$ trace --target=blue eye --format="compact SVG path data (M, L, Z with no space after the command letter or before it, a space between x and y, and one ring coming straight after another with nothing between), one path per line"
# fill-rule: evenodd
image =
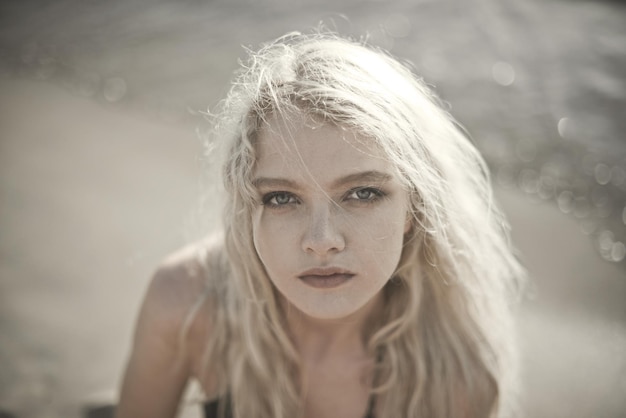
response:
M272 192L265 194L262 198L262 204L271 207L279 207L291 204L299 203L293 194L286 192Z
M364 188L359 188L349 191L346 198L349 200L354 200L368 202L374 201L384 196L384 194L381 190L371 187L362 187Z

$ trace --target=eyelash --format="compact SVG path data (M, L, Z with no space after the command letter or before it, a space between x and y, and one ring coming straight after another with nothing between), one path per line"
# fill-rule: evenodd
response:
M267 206L271 208L277 208L284 207L288 205L300 203L296 197L292 193L281 191L277 191L275 192L271 192L266 194L262 196L262 205ZM284 196L289 198L289 202L285 203L273 203L272 200L280 196Z
M377 188L371 187L359 187L349 191L344 198L349 198L349 200L355 200L359 202L367 203L371 203L376 201L384 197L385 197L385 193L381 190ZM362 191L366 191L370 193L370 198L358 198L358 196L355 198L350 198L348 197L354 194L356 196L360 192L364 192Z
M343 200L354 201L358 203L370 204L377 201L386 196L386 194L380 189L372 187L359 187L350 190L345 194ZM262 196L262 205L272 208L277 208L286 207L286 206L300 203L296 196L289 192L281 191L274 191L266 194ZM271 202L278 197L287 197L288 201L284 203ZM368 198L359 198L357 194L364 191L371 193ZM356 197L349 197L353 195Z

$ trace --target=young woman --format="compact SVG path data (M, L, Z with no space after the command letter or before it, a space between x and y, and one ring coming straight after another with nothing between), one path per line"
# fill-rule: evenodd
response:
M481 156L429 90L407 68L384 52L330 34L289 34L252 53L237 76L217 118L214 143L227 145L222 177L227 191L223 233L171 256L156 272L144 301L118 407L118 417L174 417L185 386L192 378L198 381L206 394L205 415L240 418L495 417L509 415L516 381L510 303L522 273L509 247L505 224L492 199L487 169Z

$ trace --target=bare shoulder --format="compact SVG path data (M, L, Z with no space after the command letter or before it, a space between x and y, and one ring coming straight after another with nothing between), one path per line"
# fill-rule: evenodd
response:
M123 380L117 414L119 418L142 416L159 417L170 417L174 416L184 388L191 377L199 377L197 365L205 342L211 332L211 308L207 302L212 281L218 281L223 271L223 250L218 236L208 240L189 245L166 258L153 275L144 298L136 325L132 349ZM209 384L203 386L210 389Z
M165 258L154 273L145 296L143 309L145 314L173 331L180 330L191 311L195 308L200 309L200 305L205 305L208 294L224 273L224 261L221 236L217 235L201 241L190 244ZM199 315L198 318L205 318L205 315Z

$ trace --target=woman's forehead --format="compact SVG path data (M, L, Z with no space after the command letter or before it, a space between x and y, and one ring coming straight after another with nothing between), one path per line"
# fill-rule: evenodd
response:
M256 147L257 161L265 157L269 157L276 154L284 156L299 156L321 154L327 154L331 155L337 153L343 155L347 154L357 159L366 158L385 159L384 154L379 144L372 138L351 128L333 122L321 120L321 118L298 115L294 119L271 115L259 131L257 136Z
M272 116L257 137L256 150L257 155L254 172L255 178L294 178L306 181L312 177L321 183L332 183L339 179L358 173L375 172L384 173L391 177L395 177L393 168L385 154L374 140L351 129L332 123L309 119L287 120Z

